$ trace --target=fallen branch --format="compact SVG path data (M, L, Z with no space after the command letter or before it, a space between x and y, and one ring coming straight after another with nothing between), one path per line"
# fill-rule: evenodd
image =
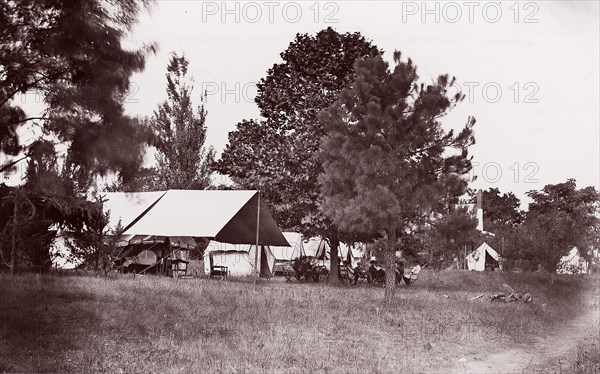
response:
M484 296L486 294L481 294L472 298L471 299L471 300L475 300L480 298Z
M514 294L517 293L517 292L505 283L502 285L510 291L510 292Z

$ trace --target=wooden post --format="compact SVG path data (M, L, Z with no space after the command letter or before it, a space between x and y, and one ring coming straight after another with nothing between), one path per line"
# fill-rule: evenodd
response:
M256 284L257 278L257 272L261 270L260 269L257 265L258 265L259 253L260 248L259 247L259 238L260 216L260 201L261 203L260 196L260 188L258 191L257 218L256 229L256 250L255 254L254 271L254 284Z

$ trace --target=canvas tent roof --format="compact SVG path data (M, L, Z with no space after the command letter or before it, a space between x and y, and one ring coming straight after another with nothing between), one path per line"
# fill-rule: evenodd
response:
M165 191L157 191L155 192L138 192L130 193L114 192L106 193L105 196L103 208L105 213L110 213L107 228L110 230L115 230L120 221L123 228L130 223L147 209L163 195L167 192Z
M178 241L191 243L189 238L208 238L232 244L246 244L255 243L256 239L257 211L259 207L259 198L258 191L169 190L160 194L148 195L152 193L122 194L130 196L107 196L108 210L120 211L125 206L124 213L118 213L125 228L123 234L132 240L159 240L169 236L172 244ZM268 245L289 246L262 199L260 201L259 245Z
M276 261L290 261L296 258L304 255L303 240L302 234L295 232L283 232L283 234L286 239L291 246L292 247L278 246L271 246L270 248L275 257Z
M109 221L107 225L107 230L115 231L120 222L122 229L146 211L152 207L154 203L162 197L167 191L156 191L154 192L144 192L124 193L120 192L106 193L103 206L104 213L109 213ZM150 244L163 243L166 237L154 235L140 235L122 234L117 246L125 246L131 244ZM192 237L176 236L171 236L169 239L172 246L181 248L190 249L196 247L196 243Z

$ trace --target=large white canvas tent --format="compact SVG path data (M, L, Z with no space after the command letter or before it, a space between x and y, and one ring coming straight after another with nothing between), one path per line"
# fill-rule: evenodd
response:
M270 248L272 252L275 257L276 263L288 262L305 255L303 244L302 234L295 232L282 232L287 241L292 247L280 246L271 246Z
M233 276L251 276L253 272L256 253L256 245L222 243L215 241L210 241L204 253L204 265L205 273L209 274L211 270L210 266L226 266L228 269L228 275ZM260 276L266 277L270 277L274 274L275 257L268 246L260 246L261 250L258 260L257 268L260 269Z
M124 235L142 236L177 237L192 237L213 239L220 242L235 244L255 244L257 237L257 222L258 224L258 244L284 246L289 245L271 215L263 200L259 199L258 191L249 191L235 190L231 191L215 190L169 190L159 197L153 204L124 228Z
M486 269L498 267L498 265L500 258L499 254L490 246L485 242L474 251L466 257L467 261L467 266L468 270L485 271Z
M588 261L582 257L577 247L573 247L569 253L561 258L557 267L556 274L588 274Z
M195 248L198 243L212 240L234 244L256 244L257 239L260 246L276 245L281 246L290 246L270 214L268 209L259 196L258 191L213 191L191 190L170 190L159 192L129 193L108 193L105 198L104 210L110 214L109 228L114 229L120 221L124 228L119 244L124 247L137 247L128 256L135 256L137 252L150 249L160 258L169 257L176 258L177 251ZM164 253L165 248L171 248L171 253Z

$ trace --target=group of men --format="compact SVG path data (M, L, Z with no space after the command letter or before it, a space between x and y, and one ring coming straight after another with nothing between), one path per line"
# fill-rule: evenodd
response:
M395 260L396 281L399 285L403 280L408 287L411 284L413 279L411 275L420 273L421 268L421 264L419 260L412 269L408 276L405 275L404 262L401 258ZM366 273L368 283L376 282L384 283L385 279L386 271L378 265L376 259L372 258L370 262L370 265ZM353 269L347 260L343 260L343 265L347 267L350 279L353 279L353 284L356 284L362 271L358 263Z

